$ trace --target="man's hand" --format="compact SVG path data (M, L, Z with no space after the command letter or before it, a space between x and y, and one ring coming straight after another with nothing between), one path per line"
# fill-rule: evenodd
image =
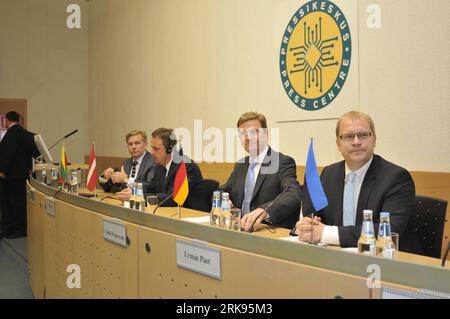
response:
M305 217L300 221L296 223L297 229L297 233L299 236L299 240L307 242L311 242L318 243L321 241L323 230L325 225L319 221L321 221L320 217L314 217L314 220L308 217Z
M4 173L2 172L0 172L0 179L4 179L6 177Z
M111 180L112 180L114 184L122 183L126 183L128 178L127 174L124 174L126 173L122 171L120 172L115 172L111 174Z
M254 227L260 224L268 215L266 211L262 208L257 208L249 213L242 217L241 224L241 225L247 233L248 232L252 231L252 225ZM256 222L254 222L255 220L256 218Z
M130 199L131 195L131 189L129 188L127 188L123 190L116 193L116 194L121 201L128 201Z
M112 168L108 168L103 172L102 176L103 175L105 179L110 179L112 174L114 173L114 170Z

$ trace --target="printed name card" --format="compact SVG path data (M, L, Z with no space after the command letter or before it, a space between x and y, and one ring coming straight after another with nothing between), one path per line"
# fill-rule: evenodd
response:
M55 217L56 213L56 211L55 202L53 198L47 197L46 197L44 201L44 208L47 213L48 214L54 217Z
M221 280L221 255L219 249L210 247L203 243L192 241L181 240L177 239L176 244L177 266L183 268L217 279Z
M104 233L104 239L111 242L121 246L123 247L127 247L127 243L126 239L127 237L126 228L125 224L121 223L121 222L109 219L103 219Z

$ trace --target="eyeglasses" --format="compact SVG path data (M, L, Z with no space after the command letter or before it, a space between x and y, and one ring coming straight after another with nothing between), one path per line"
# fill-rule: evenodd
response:
M339 138L345 142L352 142L356 136L361 140L365 140L369 139L372 135L372 132L370 131L362 131L364 132L351 133L347 133L339 135Z
M251 129L245 130L239 129L239 131L238 133L240 138L244 138L246 135L249 138L253 138L257 137L259 133L259 129L257 128L253 128L255 129Z

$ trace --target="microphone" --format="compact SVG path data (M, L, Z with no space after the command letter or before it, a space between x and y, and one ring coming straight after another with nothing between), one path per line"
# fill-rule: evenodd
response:
M75 129L75 130L63 137L66 138L67 138L74 134L78 132L78 129Z
M153 214L155 214L156 210L172 196L173 192L171 192L170 194L169 192L169 196L168 194L166 198L165 198L159 203L158 204L153 211L152 215Z
M253 221L251 225L251 227L249 231L247 232L251 233L253 232L254 226L256 222L261 216L264 212L265 212L272 206L274 202L280 198L285 192L291 188L288 188L290 187L286 188L271 201L267 207L263 209L263 211L259 214L257 216Z
M76 129L70 133L66 135L60 139L55 143L48 149L49 151L61 141L64 139L69 137L74 134L78 132L78 129Z
M444 267L445 267L445 265L450 249L450 241L449 241L444 255L442 259L442 263L441 266Z

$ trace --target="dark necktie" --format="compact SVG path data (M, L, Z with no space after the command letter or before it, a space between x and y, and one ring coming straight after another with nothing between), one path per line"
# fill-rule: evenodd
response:
M130 175L131 178L135 178L136 174L136 167L138 163L137 161L133 161Z

